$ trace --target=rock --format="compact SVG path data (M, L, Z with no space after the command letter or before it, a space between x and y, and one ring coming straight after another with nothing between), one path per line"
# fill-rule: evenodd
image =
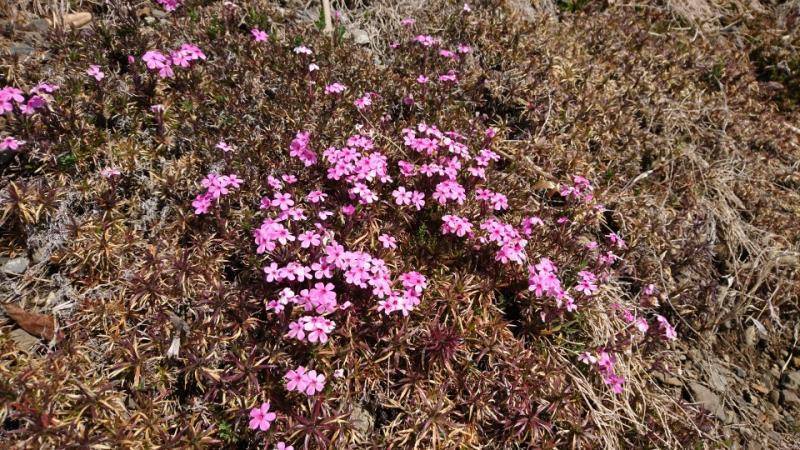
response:
M29 352L40 342L39 339L32 335L21 329L13 329L9 334L10 338L14 341L18 349L22 351Z
M769 398L772 403L777 405L778 404L780 399L780 395L778 391L776 390L771 390L769 394Z
M169 15L164 11L158 9L154 9L153 11L152 9L151 15L157 19L166 19Z
M7 273L16 274L18 275L24 273L28 267L30 263L29 259L26 257L19 257L12 259L8 260L2 267L2 271Z
M792 358L792 360L794 367L799 368L800 368L800 356L796 356Z
M81 12L77 13L66 14L63 18L63 23L66 28L71 28L78 29L83 27L89 24L92 20L92 14L88 12Z
M800 390L800 371L791 371L786 373L785 373L781 380L781 383L784 388L795 390L795 391Z
M781 391L781 397L783 404L788 406L797 408L800 407L800 397L793 391L785 389Z
M44 34L48 32L50 27L49 23L46 19L38 18L31 22L32 27L36 32Z
M359 406L354 406L350 415L350 421L353 429L365 436L369 436L372 431L374 420L371 414L361 407Z
M36 49L30 45L26 43L20 42L13 42L9 48L10 53L12 56L25 57L31 55Z
M753 390L765 395L769 393L769 388L761 384L757 383L753 383L751 386Z
M717 417L722 420L726 420L726 414L720 399L717 395L705 386L695 382L689 382L689 389L695 401Z
M369 35L366 31L359 29L353 29L349 31L351 35L355 44L360 45L365 45L370 43L370 39Z
M744 337L745 345L751 347L756 345L758 341L757 332L756 327L751 325L746 329L744 333Z
M683 385L682 381L678 378L674 376L666 375L661 373L655 372L654 376L657 380L666 385L679 387Z

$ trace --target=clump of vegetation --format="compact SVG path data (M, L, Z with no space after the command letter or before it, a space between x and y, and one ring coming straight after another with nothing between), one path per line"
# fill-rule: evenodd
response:
M670 16L656 9L637 12L562 1L563 24L542 18L521 21L511 5L439 3L425 15L395 18L400 25L379 53L352 44L338 28L331 36L262 2L167 2L168 21L151 28L126 4L112 2L95 10L105 19L82 31L51 36L51 61L3 72L2 246L11 253L43 251L34 268L68 281L68 299L55 311L60 329L47 348L26 354L6 335L0 336L0 436L22 447L112 446L322 448L377 447L466 448L690 446L719 436L709 413L657 384L652 374L679 374L676 346L754 308L796 321L798 224L797 176L788 169L799 154L783 127L756 127L753 113L778 114L776 105L747 103L756 76L737 65L715 66L737 50L706 41L691 46L689 32L658 33ZM741 292L714 304L721 278ZM786 198L786 208L759 200L767 191ZM737 173L782 173L778 183ZM38 277L19 291L32 293L48 288ZM681 101L704 106L672 114L670 106Z

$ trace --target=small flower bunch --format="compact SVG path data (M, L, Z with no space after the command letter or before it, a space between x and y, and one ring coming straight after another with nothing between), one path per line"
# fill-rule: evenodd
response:
M335 322L328 319L322 316L302 316L296 321L289 323L289 331L285 336L302 341L306 341L310 343L316 343L325 344L328 340L328 335L332 332L335 327Z
M24 115L33 115L37 110L45 107L52 98L51 94L60 88L57 85L41 82L30 90L27 101L26 101L22 90L11 86L6 86L0 90L0 114L10 113L14 111L14 104L18 105L20 112Z
M317 163L317 155L310 147L310 132L306 131L301 131L296 134L290 145L290 156L298 158L307 168Z
M205 60L206 56L200 48L194 45L186 43L176 50L170 52L168 56L158 50L150 50L144 53L141 58L148 70L157 71L159 78L173 78L175 74L172 67L175 66L185 68L190 68L192 61Z
M324 90L325 94L332 95L340 94L344 92L347 88L346 86L338 82L334 82L334 83L327 85Z
M238 189L243 182L236 174L224 175L219 175L214 173L210 173L201 181L201 185L206 188L205 192L198 195L192 203L196 215L200 215L208 213L213 201L218 199L230 193L230 189Z
M325 381L326 377L322 374L319 374L314 370L307 371L304 366L298 366L295 370L290 370L285 374L284 378L286 382L286 388L289 392L294 391L311 396L323 390L325 386Z
M616 362L616 356L608 351L602 349L595 353L586 352L579 354L579 360L584 363L591 365L597 369L601 375L605 384L610 386L611 390L616 394L622 393L625 381L624 377L615 373L614 366Z
M184 0L156 0L164 9L167 12L172 12L182 5L183 1Z

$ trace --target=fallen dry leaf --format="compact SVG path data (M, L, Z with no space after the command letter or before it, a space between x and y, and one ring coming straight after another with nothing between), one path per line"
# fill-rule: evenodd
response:
M17 323L20 328L33 335L48 340L54 339L55 321L53 317L49 315L28 312L21 308L13 304L4 304L3 306L8 316Z

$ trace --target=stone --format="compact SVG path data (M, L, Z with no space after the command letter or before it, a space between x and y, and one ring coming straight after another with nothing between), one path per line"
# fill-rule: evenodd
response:
M761 384L757 383L753 383L751 386L753 390L765 395L769 393L769 388Z
M350 415L350 419L353 429L365 436L369 436L371 433L373 428L374 420L371 414L361 407L356 405L354 406Z
M355 44L360 45L366 45L370 43L370 39L369 35L366 31L359 29L353 29L349 31L351 35Z
M31 22L31 26L35 31L43 34L48 32L50 27L49 23L46 19L38 18Z
M800 407L800 398L795 392L790 390L785 389L781 391L781 397L783 404L792 407L796 408Z
M18 257L8 260L2 267L2 271L7 273L16 274L18 275L24 273L27 269L30 263L29 259L26 257Z
M726 420L726 414L720 399L715 393L705 386L696 382L689 382L689 389L694 400L718 418L722 420Z
M781 383L784 388L795 390L800 390L800 371L791 371L784 374L781 380Z
M778 391L777 390L774 390L770 391L769 396L770 401L774 404L778 404L780 399L780 395Z
M746 345L750 347L755 346L758 342L757 331L755 327L751 325L745 330L744 335L745 346Z
M20 42L13 42L9 48L10 54L13 56L25 57L31 55L36 49L30 45L26 43Z
M16 345L18 349L26 352L30 352L40 341L39 339L23 330L18 328L11 331L9 335Z
M151 11L151 15L157 19L166 19L169 15L164 11L157 9L155 9Z
M92 14L88 12L81 12L77 13L66 14L63 19L64 25L69 28L73 28L78 29L83 27L89 24L92 20Z

